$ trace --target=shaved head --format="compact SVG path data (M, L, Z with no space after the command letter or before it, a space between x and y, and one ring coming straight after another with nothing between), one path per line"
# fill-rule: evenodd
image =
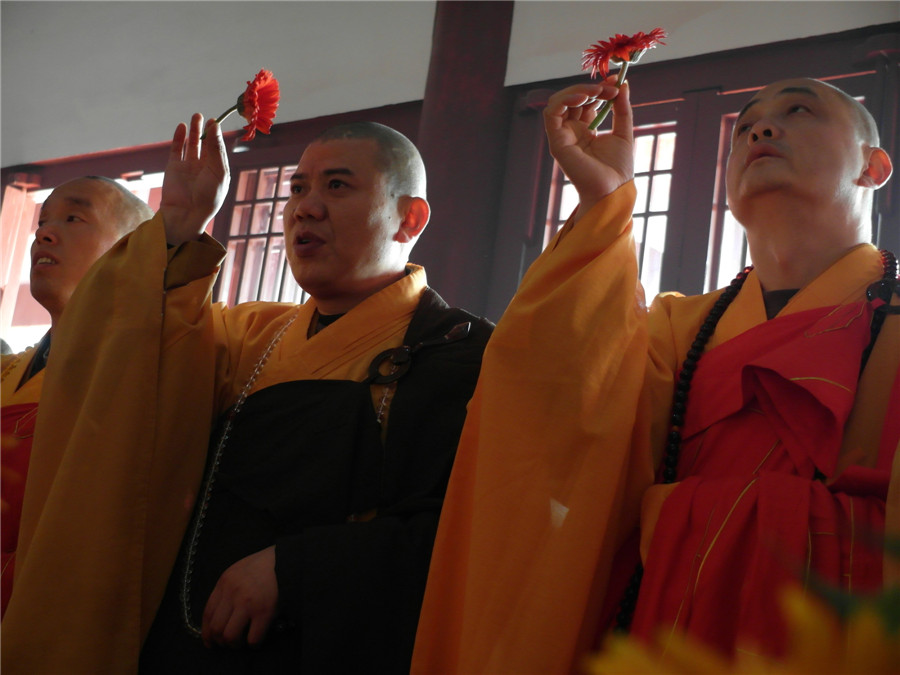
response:
M376 160L380 171L387 177L389 189L395 197L406 195L416 197L426 198L426 175L424 163L416 146L405 136L392 128L373 122L355 122L331 127L314 138L312 143L322 143L334 140L363 140L367 139L375 141L377 148Z

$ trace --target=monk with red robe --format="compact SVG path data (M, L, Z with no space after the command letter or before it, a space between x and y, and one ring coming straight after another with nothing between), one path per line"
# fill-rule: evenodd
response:
M97 259L119 239L153 214L149 206L114 181L100 177L84 177L67 182L53 190L42 205L31 253L30 289L33 296L50 314L51 328L38 344L19 354L4 355L2 359L2 410L0 453L2 474L2 521L0 528L2 539L2 614L6 611L12 588L21 512L35 423L53 331L78 283Z
M870 245L872 193L889 179L892 169L870 114L846 93L819 81L794 78L765 87L748 102L736 121L727 173L728 205L746 230L754 268L740 273L729 288L696 297L662 294L647 311L638 278L630 216L634 200L632 115L626 84L618 91L609 83L577 85L552 96L544 113L551 152L580 193L577 211L528 272L491 339L462 437L434 552L413 662L413 673L556 673L577 671L615 622L650 641L685 632L727 655L739 649L777 658L785 647L777 597L784 584L821 582L862 594L896 581L896 562L885 557L880 538L900 526L900 465L900 331L895 258ZM614 98L612 133L598 134L588 129L599 104Z

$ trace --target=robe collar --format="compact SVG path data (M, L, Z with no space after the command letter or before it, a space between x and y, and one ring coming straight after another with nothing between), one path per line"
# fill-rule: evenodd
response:
M783 316L823 306L839 306L864 300L866 287L883 275L880 251L871 244L862 244L850 250L815 279L796 293L777 316ZM740 292L722 317L709 344L712 348L737 336L749 329L767 320L761 286L757 275L754 270L748 277Z

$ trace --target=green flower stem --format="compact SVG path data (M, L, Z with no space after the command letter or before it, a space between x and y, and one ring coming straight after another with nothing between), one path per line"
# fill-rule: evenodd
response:
M217 124L221 125L221 124L227 117L233 113L238 111L238 105L236 105L227 110L219 116L216 120ZM200 138L201 141L205 139L206 135L204 131Z
M238 104L232 107L219 116L216 120L217 124L221 124L227 117L233 113L238 111Z
M604 121L612 108L613 101L608 99L598 111L597 115L588 128L591 130L596 130L599 125ZM624 84L626 75L631 61L625 61L619 71L616 83L616 87L620 87Z

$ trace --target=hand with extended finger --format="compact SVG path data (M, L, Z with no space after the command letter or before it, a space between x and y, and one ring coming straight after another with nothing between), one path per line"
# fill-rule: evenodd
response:
M193 114L189 128L183 123L179 124L174 134L165 171L159 211L163 216L168 244L175 245L198 238L224 202L230 182L229 167L223 139L218 125L213 119L207 122L204 136L201 140L202 114Z
M271 546L235 563L224 572L217 583L208 601L204 611L201 630L204 645L208 647L215 645L224 646L257 645L261 643L277 613L278 601L278 586L275 571L275 547Z
M632 109L629 100L629 86L627 82L619 89L614 85L615 77L610 77L605 82L573 85L551 96L544 111L544 120L551 153L576 188L580 201L576 219L588 211L595 203L634 177L634 146ZM613 116L612 131L599 133L588 128L595 117L599 106L606 100L613 100Z

